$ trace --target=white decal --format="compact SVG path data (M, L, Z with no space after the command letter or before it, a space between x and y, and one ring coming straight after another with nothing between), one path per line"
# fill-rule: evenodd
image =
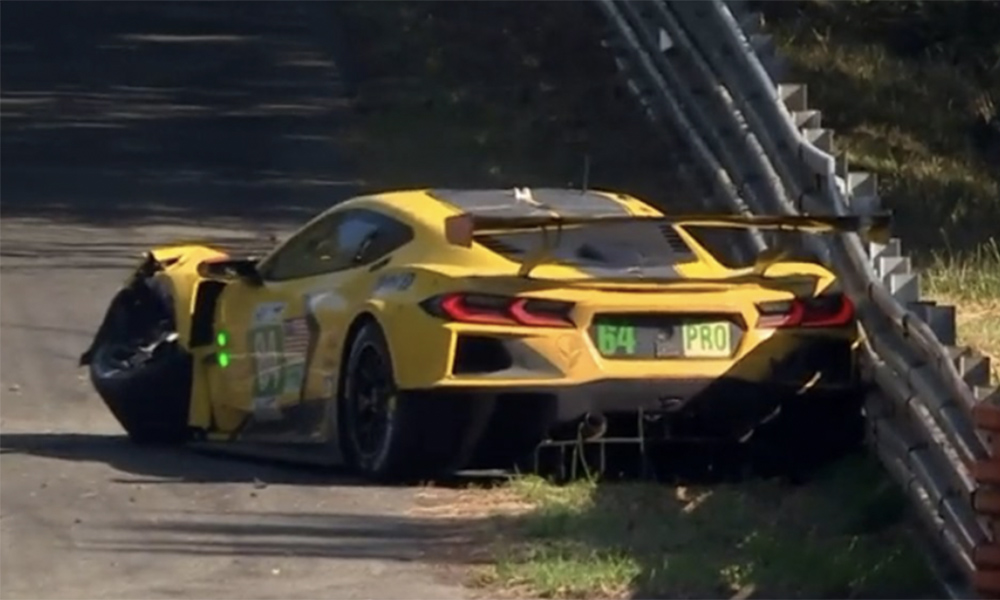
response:
M253 318L253 324L264 324L273 323L279 321L286 306L285 302L268 302L259 304L255 308Z
M402 272L400 273L392 273L383 275L376 281L374 293L377 295L383 293L397 291L405 291L412 285L415 279L415 274L412 272Z
M314 314L321 308L331 310L344 310L346 307L346 302L342 296L334 292L328 291L317 291L306 294L305 299L307 309L310 314Z
M250 344L253 355L254 373L255 377L254 386L255 396L265 396L279 394L283 388L282 349L283 330L280 324L273 325L262 325L250 331Z

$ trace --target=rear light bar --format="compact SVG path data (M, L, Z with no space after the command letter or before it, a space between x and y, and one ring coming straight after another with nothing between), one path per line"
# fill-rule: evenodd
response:
M764 302L757 305L760 316L757 324L757 328L822 327L836 327L848 325L854 319L854 305L847 296L837 293L808 298L796 298L792 300Z
M450 293L430 298L420 303L420 307L433 316L455 322L501 325L568 328L576 326L568 316L574 305L568 302L483 294L457 293Z

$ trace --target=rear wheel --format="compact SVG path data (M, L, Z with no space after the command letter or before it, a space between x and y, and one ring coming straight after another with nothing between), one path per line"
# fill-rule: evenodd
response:
M188 416L192 367L192 358L178 343L169 318L150 318L151 314L162 316L162 312L133 311L127 303L121 303L110 316L112 328L93 348L89 366L91 380L97 392L132 441L139 443L181 443L189 437Z
M397 390L392 362L384 335L377 323L369 322L360 329L350 345L340 397L342 410L340 430L346 455L351 464L366 475L375 479L401 481L445 475L460 467L464 437L470 433L464 418L472 404L456 398L418 398L402 396Z

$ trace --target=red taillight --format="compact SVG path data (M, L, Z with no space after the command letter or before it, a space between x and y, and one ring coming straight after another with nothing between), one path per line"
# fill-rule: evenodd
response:
M460 294L447 295L440 299L440 308L443 315L453 320L472 323L497 324L514 324L513 320L505 315L506 303L502 298L487 296L468 296Z
M854 317L854 306L848 297L842 294L829 294L811 298L798 298L788 301L765 302L757 305L760 316L757 324L757 328L820 327L837 327L847 325Z
M840 294L831 294L804 300L805 308L802 325L810 327L835 327L849 324L854 319L854 305L846 295Z
M574 327L569 316L573 303L527 298L514 298L502 296L479 294L452 293L430 298L420 304L430 314L437 317L458 322L502 325L548 327Z

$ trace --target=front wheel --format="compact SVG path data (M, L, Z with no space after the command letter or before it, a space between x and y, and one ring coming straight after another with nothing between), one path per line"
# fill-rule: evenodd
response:
M92 351L89 362L90 378L97 392L132 441L138 443L179 443L189 439L188 412L192 374L192 358L176 341L176 334L161 326L162 322L137 322L127 313L113 316L113 322L128 325L115 327L113 332L99 340Z
M464 439L471 431L464 418L472 404L451 399L402 397L397 390L392 362L387 343L380 327L373 321L362 327L349 346L340 398L342 410L340 432L349 463L367 476L379 480L403 481L445 475L459 467Z

